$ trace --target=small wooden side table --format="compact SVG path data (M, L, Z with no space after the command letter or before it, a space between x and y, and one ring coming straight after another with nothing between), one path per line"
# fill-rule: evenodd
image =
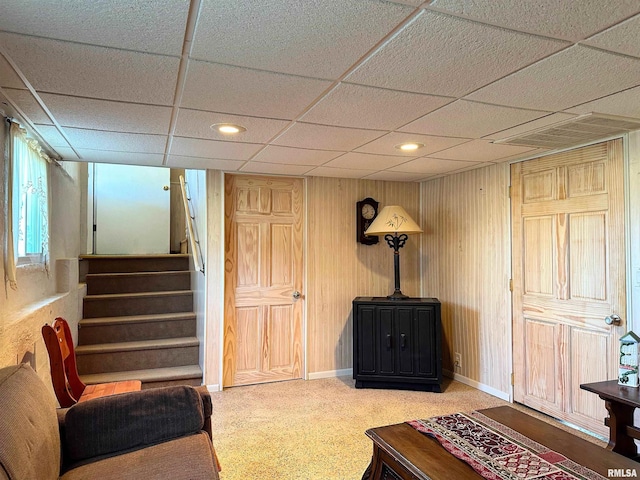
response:
M609 428L609 441L607 449L633 459L637 459L638 452L634 439L640 439L640 428L633 426L635 408L640 407L640 388L618 385L618 379L614 380L583 384L579 385L581 389L598 394L600 398L604 400L609 416L604 422Z

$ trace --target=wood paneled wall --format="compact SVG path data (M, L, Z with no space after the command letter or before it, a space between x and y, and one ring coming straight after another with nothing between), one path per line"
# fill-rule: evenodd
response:
M357 296L386 296L394 291L393 265L393 251L381 237L379 244L368 246L356 242L356 220L355 203L369 196L380 203L380 209L386 205L400 204L419 224L419 183L408 183L313 177L307 179L306 213L308 225L306 246L307 266L307 283L305 290L307 317L307 370L310 374L343 370L352 368L352 299ZM410 236L409 240L400 253L401 262L400 269L402 293L413 296L420 294L419 265L419 236Z
M509 285L510 273L510 220L508 190L509 180L509 164L499 164L421 183L422 226L425 231L421 236L423 296L439 298L442 303L444 369L506 394L510 389L511 355L510 337L511 325L511 310ZM453 368L454 352L462 354L461 368Z

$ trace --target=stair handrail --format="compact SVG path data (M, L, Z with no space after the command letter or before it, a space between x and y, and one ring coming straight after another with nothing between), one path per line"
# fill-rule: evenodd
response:
M195 268L203 274L205 274L204 265L204 260L200 246L200 243L197 234L197 226L195 220L195 216L191 214L192 207L190 207L191 203L191 199L187 191L187 186L183 175L180 175L179 177L183 203L185 211L187 227L187 234L190 244L190 248L193 258Z

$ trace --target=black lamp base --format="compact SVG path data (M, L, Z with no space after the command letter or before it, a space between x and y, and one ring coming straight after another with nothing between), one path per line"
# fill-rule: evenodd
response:
M409 299L410 297L406 295L402 294L403 293L398 290L392 294L387 296L386 298L392 300L402 300Z

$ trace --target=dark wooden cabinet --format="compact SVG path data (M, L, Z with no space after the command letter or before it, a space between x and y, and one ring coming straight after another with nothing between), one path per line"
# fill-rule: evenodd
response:
M434 298L417 298L402 300L390 300L385 297L358 297L353 300L353 317L354 361L353 376L356 381L356 388L388 388L441 391L442 372L441 323L440 302Z

